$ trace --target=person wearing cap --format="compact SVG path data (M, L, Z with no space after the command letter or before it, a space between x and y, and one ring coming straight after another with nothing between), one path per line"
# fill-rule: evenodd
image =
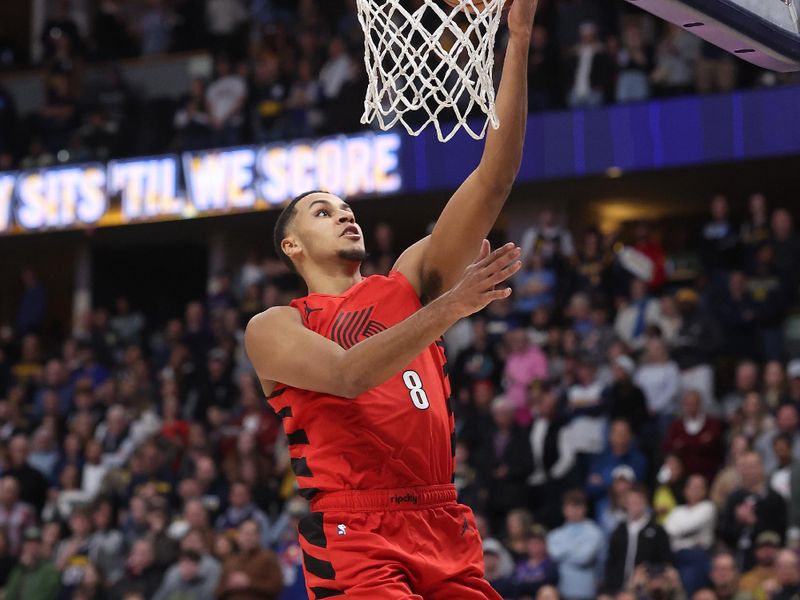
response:
M598 501L606 496L612 481L612 473L617 466L624 465L629 466L634 472L637 480L641 481L645 475L647 464L645 457L636 446L629 422L621 417L611 423L609 430L608 445L603 453L592 458L589 470L586 489L589 496Z
M565 600L589 600L595 597L597 584L596 579L597 565L603 551L604 537L598 526L591 520L587 518L587 498L583 490L572 490L564 495L563 503L564 525L550 532L547 539L547 546L550 556L557 562L559 571L559 590Z
M778 553L781 548L781 536L772 531L763 531L755 538L755 559L756 563L754 567L742 575L738 589L751 593L757 600L764 600L768 597L763 584L775 577L775 564Z
M644 440L645 427L649 419L644 392L633 380L636 369L635 361L629 356L623 354L613 359L612 366L613 383L603 391L604 401L608 408L609 419L614 420L622 418L629 422L634 433L640 440Z
M41 531L38 527L30 526L23 533L22 547L19 562L10 575L3 600L56 600L59 590L59 573L55 566L42 555L41 544Z
M595 513L596 519L606 539L610 537L619 524L625 520L625 510L624 501L626 496L636 482L636 476L632 468L626 465L620 465L611 472L611 485L606 496L595 503Z
M496 538L485 538L483 541L484 565L485 577L497 592L505 596L506 592L513 593L513 582L511 578L514 570L514 563L510 553L503 546Z

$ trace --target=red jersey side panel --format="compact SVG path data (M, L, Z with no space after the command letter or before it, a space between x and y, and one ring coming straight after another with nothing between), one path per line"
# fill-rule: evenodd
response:
M453 440L454 422L449 402L450 388L446 373L446 361L441 343L431 345L391 379L354 399L350 399L277 385L268 402L283 419L293 465L302 493L309 498L319 491L381 489L433 485L451 483L454 469ZM346 349L399 323L421 308L416 292L401 272L393 271L388 277L372 276L364 279L341 296L310 294L291 303L301 314L306 327L332 340Z

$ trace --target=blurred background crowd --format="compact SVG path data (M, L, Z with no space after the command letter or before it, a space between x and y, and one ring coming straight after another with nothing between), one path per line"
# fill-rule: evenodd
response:
M363 36L353 0L49 0L38 46L37 66L43 69L46 82L42 109L17 106L0 78L0 169L41 167L61 163L249 143L358 130L366 79L363 63ZM532 111L636 101L692 93L726 92L737 87L774 86L797 78L765 72L740 61L680 29L669 26L625 3L602 0L541 0L530 51L530 104ZM172 53L185 54L202 51L209 59L194 72L181 98L142 90L126 79L123 65L158 61ZM0 34L0 69L18 69L31 59L4 45ZM497 46L498 78L507 35L501 32ZM411 10L423 0L407 0Z
M513 296L456 325L446 336L457 428L457 486L461 501L473 507L483 536L487 577L506 600L559 598L788 600L800 594L800 351L783 321L797 308L800 244L791 213L754 193L736 220L725 196L711 198L708 219L680 246L658 237L650 223L638 222L625 242L592 229L572 232L552 209L535 212L520 240L526 265L513 282ZM309 509L297 490L280 421L267 405L243 349L243 330L252 315L306 293L264 244L245 261L215 275L207 297L192 302L168 322L156 322L122 297L87 314L74 335L59 338L47 324L48 290L28 268L16 323L3 328L0 349L0 580L6 600L270 598L305 599L297 525ZM384 222L367 233L371 254L363 274L387 273L398 254L392 227Z

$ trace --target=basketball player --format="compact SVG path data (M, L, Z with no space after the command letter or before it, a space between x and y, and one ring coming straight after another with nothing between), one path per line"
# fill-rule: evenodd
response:
M311 600L340 596L370 600L454 600L501 599L484 578L481 542L470 508L457 504L453 480L454 421L449 402L450 390L440 336L455 322L510 294L509 288L495 288L519 270L519 249L511 243L491 252L486 238L507 198L520 165L527 115L527 58L536 0L516 0L509 11L510 38L497 103L501 128L489 131L481 163L450 199L431 235L405 250L388 276L361 277L360 266L366 255L363 237L350 206L332 194L312 191L293 200L280 215L275 230L276 251L302 276L310 293L285 307L274 307L251 319L245 337L247 352L274 409L283 421L300 493L311 500L311 514L299 523L307 589Z

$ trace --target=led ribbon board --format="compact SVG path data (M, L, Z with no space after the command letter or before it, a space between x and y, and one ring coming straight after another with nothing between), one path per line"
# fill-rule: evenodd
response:
M394 133L368 134L327 138L318 141L242 147L154 157L114 160L105 165L98 163L15 172L0 173L0 234L23 233L91 227L98 227L266 210L279 206L299 194L312 189L323 189L344 197L387 194L400 191L403 186L401 162L402 137Z

